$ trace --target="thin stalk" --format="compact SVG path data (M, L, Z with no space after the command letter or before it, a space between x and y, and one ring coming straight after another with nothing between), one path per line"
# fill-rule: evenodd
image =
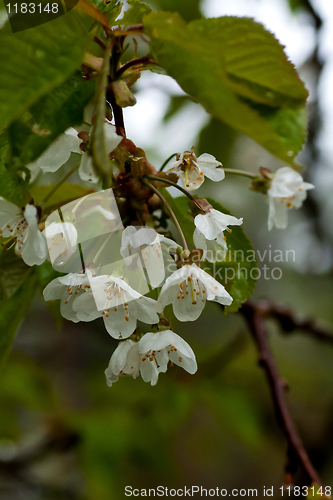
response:
M253 173L241 170L235 169L224 168L224 172L227 173L238 175L250 178L254 178L258 177L258 175Z
M134 66L148 64L153 64L157 65L156 61L150 57L148 56L143 56L143 57L135 59L133 59L130 61L124 64L116 73L116 78L120 78L120 77L125 71Z
M44 206L47 202L53 195L69 177L79 168L80 164L80 162L78 162L56 185L46 196L39 204L40 205Z
M169 204L162 194L149 182L145 179L143 178L142 177L141 182L150 188L161 200L167 209L181 237L183 245L184 250L188 250L188 248L186 240L182 230L176 217Z
M176 183L167 179L161 178L157 176L151 175L146 175L148 176L144 176L143 178L156 181L163 182L178 189L182 192L189 198L194 202L195 202L197 206L201 211L201 207L196 203L196 199L184 188Z
M159 170L160 171L162 171L169 162L175 155L176 157L178 153L174 153L168 157L162 165Z

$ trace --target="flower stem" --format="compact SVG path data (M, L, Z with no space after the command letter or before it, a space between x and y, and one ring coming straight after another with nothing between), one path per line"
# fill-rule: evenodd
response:
M69 177L79 168L81 162L78 162L54 187L39 204L40 205L45 205L47 202L53 195Z
M162 171L172 158L178 154L179 153L174 153L168 157L162 165L159 170L160 171Z
M162 194L149 182L144 178L142 178L141 181L143 183L156 193L156 194L161 200L167 209L181 237L183 245L184 250L188 250L188 246L185 237L177 219L169 204Z
M241 170L235 169L224 168L224 172L227 173L238 175L250 178L254 178L258 177L258 175L253 173Z
M167 179L162 178L157 176L152 175L148 175L143 177L145 179L156 181L163 182L178 189L182 192L189 198L201 209L201 207L196 203L196 199L184 188L176 183Z

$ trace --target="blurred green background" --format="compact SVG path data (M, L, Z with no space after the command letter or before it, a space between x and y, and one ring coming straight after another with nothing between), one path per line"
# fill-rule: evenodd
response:
M268 387L257 362L257 353L243 318L235 313L225 318L217 304L209 303L196 323L182 324L173 319L173 329L190 343L197 356L198 372L191 376L176 367L161 375L155 388L139 379L123 378L109 389L105 382L104 371L117 344L106 332L102 320L78 324L62 321L55 306L46 305L41 297L36 297L16 339L13 349L1 374L0 405L0 498L4 500L105 500L125 498L124 489L127 485L137 488L200 486L207 488L257 488L260 499L263 486L276 488L274 498L279 498L286 458L286 442L276 421ZM270 262L268 256L258 265L282 268L282 279L258 279L254 299L269 297L278 303L289 305L300 316L312 316L324 324L333 324L333 278L332 173L330 132L333 115L329 113L330 76L329 37L324 35L333 23L333 7L324 1L292 0L272 0L230 1L158 0L153 4L166 10L177 10L188 20L204 14L219 15L230 14L264 16L272 21L271 30L281 22L289 34L287 52L295 57L301 76L310 90L309 109L309 138L299 160L308 167L304 177L318 186L301 210L291 213L288 230L267 232L268 203L264 196L248 190L249 180L230 176L218 185L207 180L200 190L201 195L214 197L238 217L244 216L244 229L261 256L265 250L295 250L295 262ZM196 146L196 153L210 152L227 167L256 171L261 164L275 170L282 164L249 139L235 133L226 126L209 118L200 106L188 100L174 82L160 75L146 74L138 82L136 92L138 104L124 113L128 136L147 150L148 158L157 168L170 153ZM332 364L333 344L319 342L300 331L284 336L275 322L269 321L269 339L282 375L290 384L289 399L291 412L307 450L325 485L333 485L333 417ZM295 484L305 485L305 476L299 470Z

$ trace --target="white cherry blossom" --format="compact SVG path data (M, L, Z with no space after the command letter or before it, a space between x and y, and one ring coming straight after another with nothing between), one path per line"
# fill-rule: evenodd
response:
M269 206L268 229L271 230L275 224L278 229L283 229L287 227L288 219L288 210L292 208L300 208L307 195L307 191L314 188L314 185L303 181L303 179L301 175L290 167L283 167L277 170L271 182L271 186L267 193L268 195Z
M78 132L74 128L70 127L53 142L51 144L36 161L27 165L27 167L32 171L34 178L36 175L36 166L46 172L56 172L63 164L67 162L70 157L72 152L78 153L82 153L80 148L81 140L78 136Z
M52 264L60 265L65 264L76 251L78 234L74 225L68 222L60 223L53 222L48 226L47 226L43 232L46 238L50 257Z
M153 385L157 384L159 373L166 372L169 360L173 364L180 366L185 369L188 373L193 374L197 371L197 365L194 353L190 346L179 336L171 330L165 330L154 333L150 332L144 335L139 342L135 342L130 339L120 342L118 346L112 355L108 367L105 372L107 385L111 387L113 383L117 381L120 376L131 376L135 379L140 374L145 382L149 382Z
M205 214L200 214L195 217L194 222L196 227L204 236L208 240L213 240L226 230L231 233L231 230L227 227L230 225L241 225L243 222L243 218L238 218L223 213L213 208Z
M36 170L41 169L45 172L54 172L67 162L70 157L72 152L81 154L82 158L79 168L79 175L82 180L97 183L99 178L94 171L93 166L92 158L88 152L84 153L80 147L82 140L78 137L78 133L74 128L70 127L53 142L42 154L36 161L27 165L32 174L32 179L36 178ZM107 122L104 122L104 130L106 146L107 151L110 152L114 150L122 140L122 137L117 135L114 126ZM92 127L89 132L91 136Z
M22 257L25 263L30 266L43 264L47 257L47 247L45 238L38 228L38 215L37 208L33 205L29 204L22 210L13 204L0 197L0 237L16 239L15 251L18 256Z
M178 246L174 241L159 234L153 228L147 227L137 228L133 226L129 226L122 232L122 239L120 251L121 255L125 258L139 258L141 263L146 269L150 284L154 288L160 286L169 272L169 267L174 267L174 261L170 255L170 251L175 252Z
M109 334L116 339L128 338L133 332L137 325L137 320L150 324L158 323L159 319L157 312L157 305L156 301L148 297L143 296L128 285L125 280L111 275L105 276L93 276L89 275L89 282L91 286L89 293L83 294L76 299L73 305L77 318L82 321L90 321L99 316L103 317L105 326Z
M75 299L86 293L90 288L88 277L85 274L71 273L65 276L57 278L50 282L44 289L43 294L45 301L61 299L60 309L63 317L76 323L80 321L75 310L73 308L73 304ZM99 316L99 312L93 319L92 315L90 320L94 319Z
M105 371L106 381L109 387L118 380L120 376L132 376L135 380L140 372L140 363L141 359L139 351L139 343L128 339L120 342L111 357L108 367ZM158 375L157 368L152 365L151 367L153 372L151 378L152 379L157 381Z
M226 238L222 232L215 238L212 240L208 240L200 230L196 228L193 235L193 241L196 248L203 250L203 260L206 260L212 263L217 262L222 262L227 254L227 247Z
M178 174L184 187L189 191L192 191L198 189L204 181L204 176L216 182L223 180L225 176L225 173L221 163L216 160L215 157L207 153L202 154L197 158L193 149L191 152L187 151L181 153L177 159L168 170L168 172Z
M142 357L143 364L147 361L150 363L155 363L159 372L166 372L169 359L170 362L179 366L186 370L188 373L193 374L197 371L197 365L195 355L189 344L173 331L169 330L165 330L154 333L146 333L141 339L139 343L139 351Z
M217 302L224 305L230 305L233 299L221 284L195 264L186 264L171 275L166 281L162 288L158 301L161 311L168 304L172 303L174 313L177 319L181 321L194 321L200 316L205 306L206 300Z

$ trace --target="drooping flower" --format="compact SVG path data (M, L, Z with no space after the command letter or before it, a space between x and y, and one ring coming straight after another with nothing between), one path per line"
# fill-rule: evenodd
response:
M200 230L196 228L193 235L193 240L194 244L197 249L203 249L203 254L202 259L208 261L212 263L217 262L222 262L227 254L227 248L226 238L222 232L215 238L212 240L208 240Z
M179 336L170 330L166 330L154 333L148 333L143 336L139 342L135 342L129 339L120 343L112 355L108 367L105 372L107 383L110 386L119 379L120 376L131 376L135 378L140 374L145 382L149 382L154 386L157 382L159 373L166 372L169 360L174 364L183 367L189 374L194 374L197 369L197 365L194 353L190 346Z
M80 147L81 141L78 136L77 132L74 128L70 127L53 142L40 156L36 161L27 165L27 168L35 172L37 166L45 172L56 172L63 164L67 162L70 157L72 152L78 153L82 153Z
M157 314L157 305L156 301L148 297L143 296L128 285L125 280L110 275L106 276L95 276L89 275L89 282L91 286L89 293L80 296L73 302L73 307L76 312L76 317L82 321L90 321L102 315L107 332L112 336L117 339L127 338L132 334L136 327L138 320L148 324L154 324L158 322L159 318Z
M68 222L60 223L53 222L43 230L43 234L45 235L52 264L60 265L65 264L76 251L78 234L74 225Z
M206 300L217 302L224 305L230 305L233 299L221 284L195 264L186 264L171 275L166 281L162 288L158 301L161 311L168 304L172 303L174 313L177 319L181 321L194 321L200 316L205 306Z
M94 171L92 159L88 151L84 153L80 147L82 140L78 137L78 133L74 128L70 127L49 146L36 161L27 165L35 178L36 174L36 165L45 172L54 172L67 162L70 157L72 152L81 154L82 157L79 169L80 178L85 181L89 181L95 183L99 181L99 178ZM122 137L117 135L114 126L107 122L104 122L104 129L106 148L108 152L113 151L121 141ZM90 133L91 136L92 127Z
M303 181L303 179L301 175L290 167L283 167L277 170L271 182L271 188L267 191L269 203L268 229L271 230L275 224L278 229L283 229L287 227L288 219L288 209L295 208L300 208L307 195L307 191L314 188L314 185Z
M109 387L118 380L120 376L131 376L135 379L139 375L140 369L140 362L139 343L129 339L120 342L111 357L108 367L105 371L106 381ZM156 367L152 366L152 370L154 371L154 380L158 378L158 373Z
M146 270L148 277L151 286L155 288L159 286L169 274L169 268L174 262L169 253L171 251L175 252L178 245L174 241L159 234L152 228L148 227L143 227L138 229L133 226L129 226L122 232L122 241L120 251L121 255L125 258L135 258L139 259L138 265L143 266Z
M73 304L76 299L87 292L90 288L89 280L85 274L71 273L68 275L54 279L44 288L43 294L45 301L61 299L60 310L63 317L76 323L81 320L77 317L77 313L73 308ZM97 313L93 319L92 312L90 316L91 320L99 317L99 313L96 309Z
M200 214L195 217L194 222L196 227L204 236L208 240L213 240L226 230L231 231L228 227L230 225L241 225L243 222L243 218L238 218L223 213L213 208L205 214Z
M139 346L139 351L142 357L143 365L145 360L151 363L156 363L159 372L166 372L168 363L169 361L181 367L190 374L194 374L197 370L197 365L195 355L189 344L173 331L169 330L165 330L154 333L148 332L140 339Z
M197 158L192 147L192 151L185 151L178 156L176 161L168 170L168 172L172 172L178 174L182 182L184 188L190 191L198 189L204 181L205 176L216 182L223 180L225 176L225 173L221 163L216 160L215 157L207 153L202 154Z
M38 222L39 220L37 208L33 205L27 204L23 210L13 204L0 197L0 237L16 239L15 251L18 256L22 257L25 263L30 266L39 265L44 262L47 257L47 247L45 238L38 228Z

